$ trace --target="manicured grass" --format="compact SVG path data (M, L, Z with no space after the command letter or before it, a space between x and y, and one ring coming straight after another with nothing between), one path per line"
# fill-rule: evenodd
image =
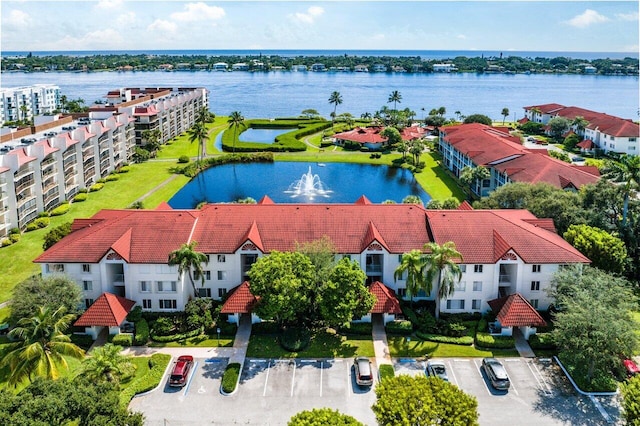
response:
M338 334L334 334L323 331L318 331L314 335L309 346L304 350L300 352L287 352L278 344L276 336L270 335L252 335L250 339L247 354L248 357L257 358L331 358L336 357L375 356L371 337L363 336L358 336L348 337Z
M520 356L516 350L480 350L475 347L423 341L413 337L408 344L405 337L388 337L389 347L390 353L392 357L422 357L426 355L430 357L487 357L491 356L500 357Z
M0 324L3 323L7 322L11 313L10 307L8 306L7 306L3 308L0 308Z
M174 342L152 342L147 346L154 347L218 347L218 341L217 336L196 336L196 337ZM234 336L221 336L219 343L219 347L233 347Z
M133 384L135 380L143 376L148 373L150 369L149 365L149 361L151 357L142 357L132 357L131 360L133 364L137 367L133 376L126 381L120 382L120 390L123 391Z
M452 197L457 198L460 202L466 198L464 193L460 188L454 178L446 172L444 168L439 165L437 161L437 156L430 152L422 155L420 159L425 162L425 167L421 173L414 174L416 179L426 192L430 194L433 199L438 200L443 200Z

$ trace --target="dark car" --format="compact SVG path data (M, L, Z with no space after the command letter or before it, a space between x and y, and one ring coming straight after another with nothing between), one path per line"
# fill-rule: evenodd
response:
M371 386L373 383L373 374L372 365L368 357L357 357L354 361L354 365L355 377L357 385L362 386Z
M190 371L193 365L194 361L193 357L189 355L183 355L179 357L174 366L169 380L169 385L176 387L181 387L185 385Z
M445 381L449 381L447 372L445 366L444 362L434 361L429 361L426 368L425 372L427 376L431 376L438 377Z
M493 358L484 358L482 361L482 367L490 381L493 387L498 390L508 390L510 386L510 382L505 368L497 359Z

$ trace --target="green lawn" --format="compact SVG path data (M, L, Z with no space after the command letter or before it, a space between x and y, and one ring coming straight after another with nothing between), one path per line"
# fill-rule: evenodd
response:
M325 331L320 331L315 333L309 346L304 350L300 352L289 352L281 348L274 335L251 335L247 352L247 357L258 358L326 358L364 356L375 356L372 338L369 336L347 336L329 333Z
M0 324L7 322L9 318L11 311L10 313L10 308L11 307L7 306L3 308L0 308Z
M122 392L135 382L138 378L143 376L149 372L149 361L152 357L146 357L142 356L140 357L132 357L131 360L134 365L136 365L136 370L133 376L126 381L121 382L120 388Z
M153 342L148 345L150 347L219 347L233 347L234 336L221 336L218 345L218 340L216 336L196 336L196 337L174 342Z
M472 346L468 346L439 343L420 340L414 337L407 343L406 338L389 336L388 339L390 353L392 357L423 357L427 355L430 357L488 357L492 356L499 357L505 357L520 356L515 349L511 350L481 350Z

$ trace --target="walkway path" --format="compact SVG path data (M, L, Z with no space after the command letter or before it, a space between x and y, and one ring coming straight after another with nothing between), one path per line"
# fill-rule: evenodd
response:
M232 363L236 362L240 364L242 368L246 355L252 328L251 315L242 315L240 319L240 323L238 327L234 341L234 347L233 345L234 353L230 358L228 363Z
M134 203L137 202L141 202L148 197L161 188L165 186L177 178L180 175L174 174L164 181L143 195L134 201Z
M536 356L530 346L528 342L524 337L522 333L518 327L514 327L513 333L513 337L515 341L515 345L521 357L530 358L535 358Z
M384 364L392 364L388 346L388 342L384 325L382 315L372 315L372 335L375 355L378 368Z

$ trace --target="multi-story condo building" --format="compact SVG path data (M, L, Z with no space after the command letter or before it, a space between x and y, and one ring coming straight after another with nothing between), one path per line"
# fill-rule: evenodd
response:
M30 120L39 115L52 113L60 107L60 89L58 86L49 84L37 84L32 86L0 89L0 126L9 121L26 120Z
M583 185L596 182L599 178L599 171L594 167L573 165L551 157L543 150L529 150L522 145L519 137L510 135L507 129L496 128L478 123L472 123L440 128L439 143L439 150L443 157L443 165L453 172L458 178L463 168L487 167L491 177L474 183L471 189L477 196L484 196L499 187L511 182L526 182L530 183L545 182L566 190L575 190Z
M401 262L402 254L415 249L422 249L427 241L442 244L452 240L462 255L460 266L463 273L453 295L441 302L443 312L486 312L489 308L487 301L518 293L536 309L546 309L551 302L546 292L553 274L564 265L585 264L591 262L557 234L551 219L538 219L526 210L427 210L420 205L398 204L372 204L364 196L353 204L276 204L265 196L258 204L208 204L200 210L172 210L166 204L155 210L104 210L89 219L77 219L73 224L71 233L36 259L45 275L64 273L73 278L83 290L87 307L106 292L124 297L138 304L146 311L170 312L183 310L187 301L196 295L187 276L178 274L177 267L168 265L169 254L185 243L197 242L195 249L207 255L208 261L203 265L205 285L196 284L199 296L219 299L243 284L246 294L249 269L254 262L273 251L293 251L297 244L317 240L326 236L333 242L338 258L347 257L358 262L366 275L367 284L381 283L384 293L407 297L405 279L394 279L394 272ZM430 294L417 294L418 299L435 299L435 290Z
M192 126L200 108L208 108L206 89L190 89L124 89L120 92L125 100L109 98L108 104L92 107L88 113L62 116L52 116L35 126L21 129L6 129L0 137L0 238L6 236L11 228L23 228L41 212L51 210L66 200L71 200L81 188L86 188L131 161L137 143L143 144L141 129L156 128L160 131L162 143L182 133Z
M593 147L601 150L606 153L615 153L633 155L640 155L640 126L629 119L625 119L573 106L568 107L558 104L547 104L524 107L525 119L538 123L547 124L552 117L563 117L571 121L578 117L584 118L588 123L584 130L572 124L573 132L584 138L582 142L591 141Z

